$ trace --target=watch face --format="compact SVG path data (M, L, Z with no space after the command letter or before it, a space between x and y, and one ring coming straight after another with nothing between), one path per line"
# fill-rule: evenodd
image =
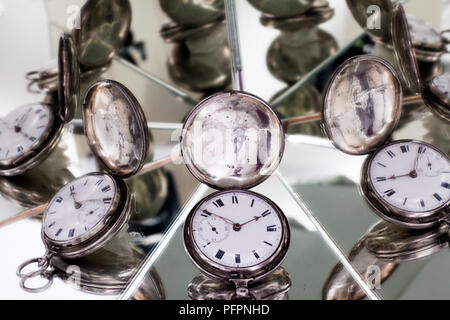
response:
M48 105L42 104L34 104L20 107L16 109L3 118L0 118L0 164L9 165L18 160L23 156L32 150L47 138L53 123L53 114Z
M245 268L254 266L262 263L269 259L278 249L286 232L278 209L259 195L243 191L227 191L217 193L200 204L192 214L191 226L193 241L202 254L208 259L221 266L236 268Z
M426 143L414 141L399 141L386 146L378 151L371 160L369 166L369 179L375 192L382 201L391 206L401 211L410 212L424 212L433 211L447 205L450 199L450 164L448 158L442 153L434 147Z
M44 234L50 239L57 242L75 241L78 239L85 239L94 233L99 231L103 225L101 222L114 211L119 197L119 193L115 180L107 174L90 174L76 179L62 188L54 197L47 208L44 216L43 225Z

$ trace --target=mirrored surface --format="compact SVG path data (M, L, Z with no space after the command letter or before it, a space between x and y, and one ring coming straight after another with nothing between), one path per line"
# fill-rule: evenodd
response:
M218 294L226 295L227 289L203 279L184 251L181 234L184 218L195 203L212 190L199 185L182 163L167 161L168 154L177 155L181 123L196 103L208 95L231 87L230 49L221 1L214 1L218 8L200 15L195 7L185 11L161 6L164 1L132 0L131 32L110 63L99 69L85 71L81 86L81 103L88 87L99 78L120 81L134 94L144 110L153 138L153 153L146 160L146 164L156 161L155 168L142 175L126 180L137 205L125 233L106 251L85 261L54 262L59 271L50 290L35 295L23 291L15 274L19 263L44 253L39 215L0 226L0 243L9 245L0 247L5 262L0 278L2 298L53 299L131 298L136 299L189 299L188 287L200 284L217 288ZM277 173L254 190L268 196L281 207L289 219L292 233L290 250L282 266L289 276L282 272L278 279L267 279L280 287L271 296L294 299L322 299L324 286L333 267L341 261L351 280L364 271L345 257L370 228L379 220L359 193L360 171L365 156L350 156L335 149L322 133L319 120L290 126L287 130L285 154ZM282 119L313 114L322 110L322 97L327 81L340 64L352 56L369 53L394 61L392 52L377 45L364 34L343 0L334 0L297 15L276 19L245 1L237 0L236 4L244 89L268 101ZM70 29L77 9L84 4L84 0L10 1L0 3L0 26L13 32L2 35L5 49L0 56L0 117L25 104L45 101L45 92L33 93L27 90L26 73L35 70L50 70L56 66L58 40L62 31ZM86 173L101 170L83 135L80 107L76 119L67 125L58 147L40 167L14 179L0 179L0 221L15 217L24 210L46 203L62 185ZM402 299L413 298L450 298L447 280L449 257L448 249L422 259L400 263L370 298ZM448 123L436 117L421 103L406 105L391 139L419 139L430 143L450 155ZM431 23L436 30L448 29L448 10L442 2L426 3L416 0L405 3L405 11ZM424 80L449 70L448 57L443 55L440 63L419 65ZM121 270L107 269L117 257L128 257ZM196 22L190 21L189 10L203 18ZM103 292L98 291L99 283L108 283ZM111 274L117 275L118 282L111 282ZM258 285L256 292L264 292L262 283ZM81 286L73 281L80 274ZM194 1L185 1L186 5L193 5Z

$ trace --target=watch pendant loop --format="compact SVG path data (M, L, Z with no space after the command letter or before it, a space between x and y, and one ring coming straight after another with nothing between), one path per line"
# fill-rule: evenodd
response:
M20 287L24 290L31 293L39 293L44 291L48 289L53 283L53 276L52 272L46 271L41 274L39 274L40 277L46 279L47 281L43 286L37 287L28 287L26 284L27 281L33 278L33 277L22 278L20 281Z
M48 253L46 253L43 257L35 258L28 260L23 263L18 267L16 272L17 276L21 278L22 279L34 278L35 277L44 275L50 264L50 260L52 256L52 254ZM28 272L29 273L24 273L23 270L28 266L34 265L32 264L37 264L38 268L37 270Z
M447 45L449 45L450 43L450 38L446 37L445 34L449 34L446 36L450 36L450 29L448 29L441 31L440 34L443 42ZM446 52L450 52L450 50L446 48L448 48L447 46L445 49Z

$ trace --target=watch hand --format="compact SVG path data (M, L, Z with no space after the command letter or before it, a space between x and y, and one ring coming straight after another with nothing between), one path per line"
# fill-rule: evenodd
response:
M208 210L204 209L206 210L203 210L204 213L215 216L234 226L235 224L236 226L236 223L229 219L216 214L208 211Z
M210 227L211 227L212 231L216 233L217 234L218 234L217 229L211 225L211 224L208 220L207 222Z
M261 216L254 216L254 218L239 225L241 226L241 227L251 222L256 221L257 221L261 218L263 217Z
M74 205L75 209L79 209L82 205L82 204L78 202L75 198L75 192L71 191L70 195L72 198L74 202Z

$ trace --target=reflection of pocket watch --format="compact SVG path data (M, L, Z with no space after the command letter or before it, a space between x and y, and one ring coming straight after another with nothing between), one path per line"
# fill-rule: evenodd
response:
M184 234L185 247L194 264L207 275L234 283L238 297L249 297L248 284L273 272L280 264L286 255L289 243L289 226L283 213L272 201L256 193L244 190L261 183L275 170L281 160L284 149L284 133L279 119L270 107L261 99L244 92L231 91L214 95L200 102L189 115L183 127L181 147L184 160L191 173L200 181L214 188L222 190L211 195L202 200L192 209L185 223Z
M287 271L281 267L261 281L257 281L251 284L249 288L251 299L258 300L289 300L288 292L291 286L291 280ZM231 284L208 277L204 275L198 275L189 283L188 290L189 297L193 300L232 300L237 298L235 290Z
M80 69L80 76L83 80L102 73L106 71L110 64L113 57L122 46L128 36L131 23L131 6L128 0L87 0L80 10L79 25L74 26L72 34L79 57ZM30 80L29 87L30 91L51 91L57 88L58 84L58 68L29 72L26 79ZM33 89L36 84L37 89Z
M101 295L118 295L122 293L144 257L143 254L135 249L125 253L121 252L117 253L112 250L100 249L95 253L83 258L77 259L63 259L58 256L52 258L51 265L55 269L53 276L57 276L67 283L84 292ZM164 288L156 270L152 269L146 276L138 291L132 298L138 297L141 299L156 300L160 300L164 299ZM122 242L127 239L120 239Z
M397 123L401 112L401 86L393 70L381 59L370 56L360 56L349 60L340 67L331 78L324 98L323 113L323 123L326 134L337 148L349 154L360 155L374 152L367 158L361 174L363 195L383 218L411 227L423 228L437 222L444 214L450 200L450 194L447 184L449 177L449 160L445 155L432 146L423 142L409 141L396 141L390 144L384 145L385 141L389 138Z
M360 26L366 30L373 40L386 46L392 48L391 18L396 5L389 0L347 0L348 7L351 11L353 16ZM428 23L408 14L406 27L410 34L411 32L413 49L419 60L426 62L431 62L439 60L440 56L447 52L446 47L448 40L443 36L444 32L440 34ZM370 26L373 28L366 28Z
M123 179L132 176L142 168L148 149L149 135L144 114L139 104L133 95L123 85L111 80L104 80L96 83L88 90L85 100L83 113L85 130L91 149L103 165L106 172L96 172L85 175L74 180L62 188L51 200L44 213L42 228L42 238L48 251L44 257L30 260L19 267L18 274L21 278L21 285L25 288L25 281L30 278L44 274L50 262L51 256L59 256L63 258L79 258L87 255L105 246L122 228L129 217L131 210L131 196ZM38 263L39 270L26 274L21 272L27 264Z
M423 84L419 71L417 60L417 54L413 48L412 41L408 28L408 24L405 13L401 4L394 7L392 19L392 33L395 55L398 67L404 81L412 92L421 95L425 104L433 113L450 122L450 101L449 96L450 86L449 79L450 75L446 74L435 77Z
M8 176L20 174L34 167L47 158L57 145L61 137L64 125L72 120L77 106L79 93L78 60L72 38L68 35L62 35L59 44L59 77L58 102L52 101L23 106L14 110L0 120L0 175Z

